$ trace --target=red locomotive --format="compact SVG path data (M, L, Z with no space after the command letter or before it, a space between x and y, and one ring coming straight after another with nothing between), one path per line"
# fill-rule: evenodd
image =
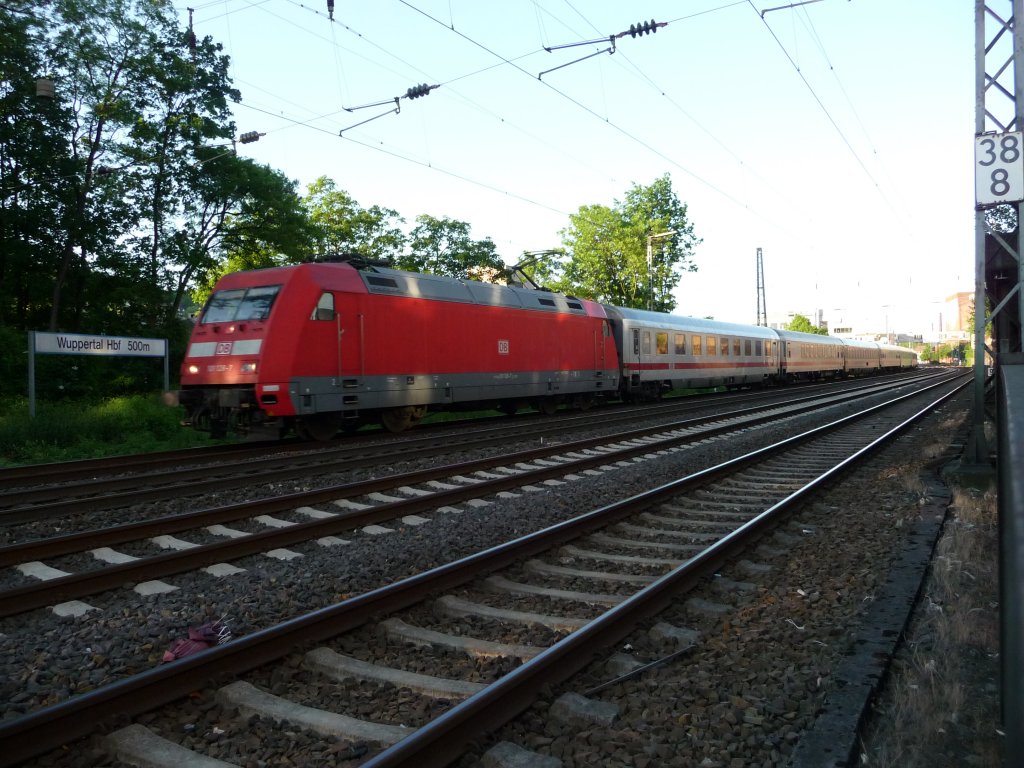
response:
M494 407L511 412L526 403L550 413L563 402L587 408L595 398L618 390L619 363L609 321L601 304L554 293L404 272L358 262L325 262L234 273L221 278L198 319L182 366L179 398L192 425L221 435L226 429L282 435L291 428L300 436L321 439L379 418L390 431L400 431L414 425L431 408Z

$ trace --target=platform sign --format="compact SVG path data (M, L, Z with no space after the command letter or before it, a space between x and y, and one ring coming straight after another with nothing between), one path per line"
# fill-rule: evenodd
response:
M59 354L82 355L161 357L165 357L167 344L166 339L137 338L65 333L34 332L35 353L40 354Z
M162 357L164 361L164 390L169 389L169 362L168 343L166 339L127 337L51 332L28 332L29 371L29 415L35 417L35 354L147 357Z
M1009 132L998 134L986 134L975 137L975 147L976 204L980 207L1004 203L1018 202L1024 199L1024 144L1022 144L1022 132Z

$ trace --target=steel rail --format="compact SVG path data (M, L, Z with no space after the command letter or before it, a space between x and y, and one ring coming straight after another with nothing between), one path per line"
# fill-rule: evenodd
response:
M440 590L451 589L489 572L576 538L685 491L816 438L932 389L927 389L899 397L634 496L483 551L209 649L12 720L0 722L0 766L11 766L94 732L100 726L156 708L197 690L279 659L293 651L358 627L376 617L405 608ZM471 729L483 724L499 725L529 704L523 683L536 684L539 667L528 664L528 672L514 672L481 693L432 722L375 759L375 765L441 765L451 759L456 742L461 750ZM562 680L564 669L584 664L583 654L570 654L560 643L536 657L546 666L538 679ZM767 518L761 515L731 534L691 568L703 574L743 538L764 525ZM597 637L602 643L625 630L625 610L620 606L581 630L584 638ZM649 611L671 598L665 576L637 595ZM902 430L933 407L970 384L968 380L896 428Z
M738 423L728 423L651 443L624 447L548 467L534 469L457 488L349 512L201 546L81 572L0 592L0 618L113 589L129 583L151 580L300 543L491 494L659 450L744 427L788 417L817 408L821 403L805 404L782 413L764 414ZM388 489L510 464L524 463L559 453L578 451L609 443L607 436L520 452L516 454L380 478L364 482L185 514L159 520L0 547L0 566L36 560L137 539L262 514L293 510L297 507ZM683 428L709 420L704 417L657 428L658 432ZM764 410L755 406L712 418L716 422L727 416L741 417ZM650 433L649 427L615 436L614 443ZM912 397L946 382L936 382L902 397ZM830 404L852 398L830 395Z
M625 637L640 620L664 610L679 594L690 590L704 578L717 570L721 563L741 551L782 513L854 463L876 451L972 382L961 384L744 524L702 552L490 685L363 764L361 768L398 768L403 765L421 768L442 768L460 756L468 744L512 719L533 703L542 690L567 679L591 662L597 653Z
M306 461L277 456L260 458L237 465L209 465L117 477L98 478L74 485L47 485L36 488L20 488L0 493L0 526L41 519L69 511L76 513L172 498L245 485L257 474L261 482L288 480L329 471L333 465L339 471L374 466L396 455L404 459L433 456L443 435L429 434L401 441L382 441L360 446L342 445L309 453ZM459 431L455 448L465 449L501 443L509 439L510 426L503 425ZM515 439L572 429L577 422L591 420L592 416L576 416L515 427ZM893 382L874 382L832 393L819 393L782 401L788 402L898 385ZM604 419L602 426L622 422L635 422L640 416L634 408L628 413L618 413ZM673 404L672 410L690 411L706 407L710 403L689 401ZM309 450L310 445L292 443L278 452ZM59 479L68 479L58 472L60 465L52 465ZM140 480L156 487L139 489ZM132 457L125 457L128 467L133 466ZM245 456L248 450L233 447ZM766 399L763 394L749 399ZM261 450L274 449L273 443Z

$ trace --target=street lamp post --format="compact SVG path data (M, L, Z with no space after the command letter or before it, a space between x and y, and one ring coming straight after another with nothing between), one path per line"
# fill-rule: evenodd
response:
M652 244L654 240L666 237L670 237L678 233L674 230L661 233L649 235L647 237L647 260L648 282L649 293L648 302L648 309L653 311L654 292L653 269L653 257Z

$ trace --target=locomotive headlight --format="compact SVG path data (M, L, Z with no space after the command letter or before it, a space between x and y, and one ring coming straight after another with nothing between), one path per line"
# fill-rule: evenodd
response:
M241 364L240 373L245 374L252 374L256 373L257 366L257 362L245 362Z
M188 366L188 373L194 375L199 373L199 366L195 365L196 364L192 364Z

